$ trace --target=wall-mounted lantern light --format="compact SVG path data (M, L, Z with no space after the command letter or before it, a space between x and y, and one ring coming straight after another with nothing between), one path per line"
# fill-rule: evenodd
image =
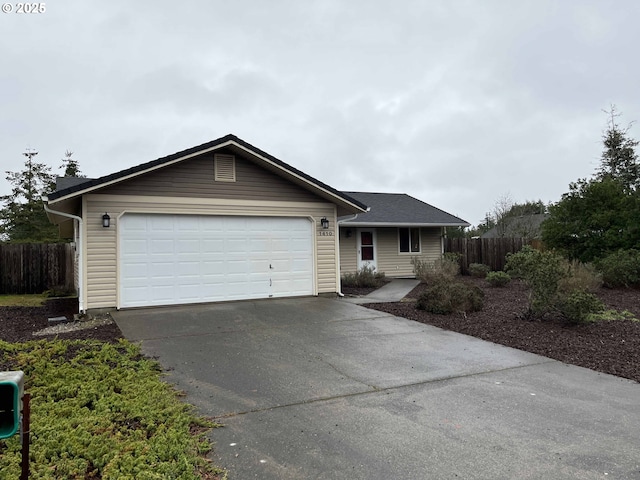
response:
M328 229L329 227L329 220L325 217L323 217L320 222L323 229Z
M102 217L102 226L106 228L110 227L110 217L106 212Z
M350 229L346 229L345 233L345 237L347 238L351 238L352 234L352 230Z

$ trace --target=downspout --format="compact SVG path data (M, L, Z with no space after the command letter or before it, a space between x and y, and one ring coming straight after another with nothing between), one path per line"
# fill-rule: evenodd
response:
M60 211L51 210L48 206L48 197L44 196L43 201L44 209L47 213L73 219L78 221L78 227L79 231L78 234L77 247L79 251L78 262L79 262L78 269L78 301L80 314L85 312L84 306L83 283L83 267L84 249L82 243L82 233L83 219L79 216Z
M340 241L340 229L339 227L341 223L352 221L358 218L359 213L355 213L352 218L346 218L338 221L338 226L337 230L338 234L338 245ZM339 288L337 293L338 297L342 298L345 296L342 292L341 283L341 277L340 272L341 268L340 261L340 255L338 255L338 270L339 284ZM365 213L370 211L370 207L367 208Z

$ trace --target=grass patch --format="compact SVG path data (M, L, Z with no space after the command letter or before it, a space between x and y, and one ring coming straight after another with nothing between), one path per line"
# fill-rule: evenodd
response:
M33 307L38 307L43 305L48 297L44 294L26 294L24 295L0 295L0 307L12 306Z
M157 363L141 356L139 347L124 340L116 344L93 341L52 341L43 340L16 344L0 341L0 370L24 370L26 389L31 395L31 445L30 466L32 479L81 479L90 478L113 479L179 479L223 478L223 472L210 465L204 456L211 448L205 432L218 425L196 416L191 406L180 401L176 391L160 380L161 372ZM0 442L0 478L18 478L20 474L20 445L19 434Z

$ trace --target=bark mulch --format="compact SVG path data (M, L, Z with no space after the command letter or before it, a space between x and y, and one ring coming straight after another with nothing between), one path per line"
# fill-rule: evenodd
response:
M465 281L473 282L485 291L484 307L482 311L468 314L435 315L416 309L414 301L427 287L422 284L415 288L402 302L369 304L370 308L438 327L472 336L496 343L538 354L561 361L640 382L640 321L617 320L575 325L558 318L546 318L542 320L525 320L522 316L527 304L528 290L521 281L512 281L508 286L501 288L491 288L484 279L465 278ZM640 320L640 289L608 289L602 288L596 293L609 308L621 311L628 310Z
M80 329L43 336L34 336L33 333L44 329L50 326L48 319L54 317L65 316L70 321L74 319L74 314L78 312L78 305L77 298L49 299L43 307L0 307L0 339L9 342L23 342L33 340L58 338L63 339L93 339L110 342L114 342L123 337L121 332L115 323L84 329Z

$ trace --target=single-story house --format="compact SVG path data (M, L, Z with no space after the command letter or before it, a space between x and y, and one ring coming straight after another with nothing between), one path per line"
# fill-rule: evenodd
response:
M447 227L468 227L470 223L406 194L347 192L343 192L350 197L368 206L369 211L339 218L340 267L342 273L354 272L366 265L390 277L405 277L414 276L412 258L417 257L424 261L431 262L439 258L444 251L443 241Z
M233 135L228 135L217 140L96 179L61 179L56 188L45 200L45 209L51 221L59 225L62 236L73 239L76 249L76 283L81 311L103 308L123 308L307 295L335 294L340 292L341 260L349 270L359 264L347 251L355 245L367 247L365 228L375 231L373 254L379 271L387 268L390 231L394 232L398 260L394 265L396 275L410 275L409 255L421 254L433 259L439 254L443 222L430 217L405 217L402 213L394 226L377 223L379 216L368 217L368 194L349 194L332 188ZM426 210L441 211L403 195L404 202L395 204L398 209L410 208L410 202L417 202ZM415 228L419 230L419 247L414 244ZM467 223L450 215L455 225ZM372 218L364 226L359 220ZM383 202L374 203L382 210Z

